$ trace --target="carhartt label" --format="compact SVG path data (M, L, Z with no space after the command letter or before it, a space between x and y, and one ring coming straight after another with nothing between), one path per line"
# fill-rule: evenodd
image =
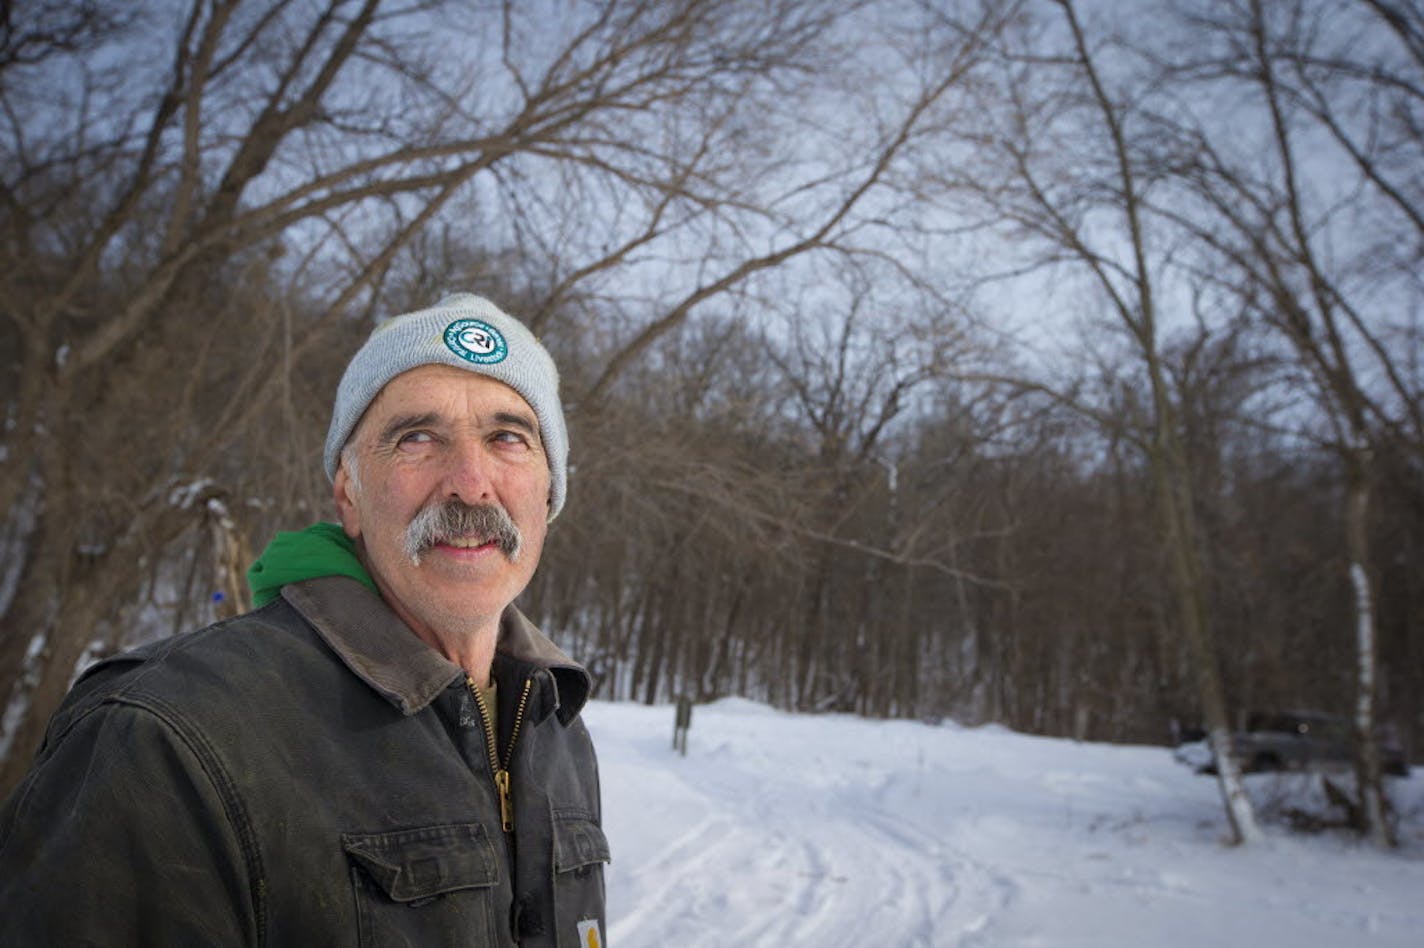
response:
M599 928L599 922L595 919L578 921L577 928L580 948L604 948Z

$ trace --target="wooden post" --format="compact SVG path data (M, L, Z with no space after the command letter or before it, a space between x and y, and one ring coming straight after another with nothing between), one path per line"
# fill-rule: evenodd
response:
M673 749L679 751L685 758L687 751L687 732L690 727L692 712L692 700L685 696L680 696L677 701L674 733L673 738Z

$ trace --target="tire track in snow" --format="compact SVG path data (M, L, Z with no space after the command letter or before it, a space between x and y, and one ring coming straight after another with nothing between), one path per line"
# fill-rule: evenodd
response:
M1362 851L1352 840L1272 838L1270 845L1243 852L1221 846L1219 797L1158 748L1093 745L1020 735L995 727L972 729L870 721L834 715L803 718L730 698L698 711L687 758L668 751L672 709L593 704L587 713L603 765L604 817L615 860L607 871L610 944L618 948L929 946L942 947L1143 944L1196 948L1203 944L1288 944L1311 948L1351 944L1391 948L1424 944L1424 913L1419 910L1424 783L1416 776L1399 785L1409 819L1403 854Z
M626 912L615 912L608 936L620 948L660 948L664 946L838 946L873 945L918 946L972 945L983 939L1014 894L1012 884L974 859L927 835L898 814L882 792L886 780L867 767L853 781L821 779L813 748L800 759L770 759L745 750L754 737L743 737L735 755L718 746L701 754L717 760L683 765L652 744L636 775L625 768L623 778L666 781L655 796L675 802L686 830L626 865L610 897L626 899Z

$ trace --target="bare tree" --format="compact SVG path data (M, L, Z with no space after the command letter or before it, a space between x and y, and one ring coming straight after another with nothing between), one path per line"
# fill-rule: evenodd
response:
M1029 242L1029 268L1074 267L1128 339L1145 384L1149 406L1138 442L1148 461L1160 538L1173 598L1172 623L1189 645L1195 668L1196 690L1217 758L1222 798L1234 838L1242 843L1260 838L1256 819L1231 752L1230 723L1214 641L1193 467L1162 349L1170 297L1159 286L1168 248L1148 199L1158 182L1156 155L1164 148L1161 124L1144 108L1126 61L1104 66L1106 41L1090 34L1072 0L1055 0L1061 20L1041 25L1040 46L1005 50L1003 95L1013 106L973 134L986 147L973 168L944 183L983 202L990 215L1008 224L1011 240Z
M3 376L7 414L0 474L0 508L27 520L4 550L0 573L13 579L0 642L0 679L11 684L4 730L10 753L0 787L13 781L102 616L135 588L134 566L163 553L194 516L172 500L174 490L212 478L241 438L259 438L272 406L291 401L309 367L354 344L361 331L347 320L376 308L403 248L443 215L470 211L498 221L480 198L494 192L509 207L558 182L559 168L603 184L606 208L655 198L637 232L657 236L729 201L703 173L710 156L737 148L727 121L736 104L814 67L813 44L836 19L825 7L788 0L760 5L610 2L588 5L553 33L539 4L504 4L472 24L463 3L194 1L172 26L171 9L121 16L98 3L41 49L21 31L6 32L0 116L3 330L17 354ZM169 414L132 374L181 340L204 356L162 366L181 411ZM144 419L171 418L137 453L113 439L96 466L97 431L122 432L140 408ZM648 138L677 114L699 116L685 135ZM614 259L641 244L610 229ZM600 268L588 261L571 277L574 284Z
M536 330L586 322L601 364L570 393L571 409L593 412L623 375L699 307L750 292L755 281L807 255L874 255L882 250L859 236L877 227L895 176L927 114L954 95L1011 9L968 3L955 51L914 87L885 85L877 121L848 123L817 87L876 65L854 20L867 4L611 0L552 11L539 3L495 3L472 19L467 3L447 2L195 0L141 15L93 2L39 49L22 29L6 32L0 122L4 327L20 356L3 378L7 409L0 502L14 513L0 574L13 579L0 642L0 681L12 682L4 731L12 747L0 787L12 780L109 604L132 593L143 563L165 556L196 515L171 501L176 488L248 475L238 459L280 417L289 456L309 448L309 403L362 332L354 318L385 311L459 275L412 256L440 232L461 243L478 233L484 260L498 260L499 285L532 302L526 311ZM164 366L182 411L167 413L128 369L154 369L176 339L203 356ZM166 420L159 450L130 465L118 405ZM100 454L112 477L103 491L85 479ZM288 478L282 494L312 504L313 492ZM242 339L240 355L216 343Z
M1381 846L1393 843L1378 746L1378 575L1369 539L1381 456L1416 455L1424 444L1420 389L1400 359L1389 317L1390 301L1411 295L1424 197L1407 179L1424 143L1406 118L1424 106L1418 94L1424 72L1407 9L1372 3L1348 9L1306 1L1270 8L1253 1L1193 19L1218 44L1185 72L1213 83L1230 82L1253 96L1263 118L1264 147L1243 155L1226 132L1202 121L1192 173L1212 216L1202 219L1181 215L1216 267L1251 316L1289 346L1329 428L1323 436L1340 458L1344 486L1341 503L1346 570L1354 601L1352 632L1356 656L1355 729L1361 829ZM1307 170L1312 163L1354 173L1323 180ZM1381 231L1408 239L1403 252L1372 235ZM1400 42L1381 45L1393 32Z
M337 373L376 315L418 307L456 286L498 298L542 333L563 368L577 498L561 516L525 605L595 669L603 696L649 701L739 693L791 707L996 720L1039 733L1142 742L1205 707L1219 738L1229 700L1344 704L1365 666L1339 629L1358 625L1340 549L1361 550L1382 675L1403 703L1416 676L1424 499L1418 496L1418 304L1412 7L1373 2L1263 6L1253 35L1253 4L1168 4L1169 13L1208 12L1179 64L1154 55L1160 36L1123 37L1085 4L857 3L608 0L550 9L543 4L245 0L170 3L180 20L98 1L29 5L0 20L0 391L6 415L0 438L0 671L10 780L77 666L145 634L184 628L239 607L242 548L271 530L325 514L328 493L315 464ZM1191 107L1223 98L1249 115L1249 164ZM1326 381L1354 379L1368 494L1349 493L1351 415ZM1374 43L1326 45L1299 10L1346 11ZM1319 202L1331 180L1382 229L1370 255L1340 253L1363 229L1347 201ZM1064 312L1084 316L1061 363L1041 357L1072 328ZM993 318L1007 311L1037 325L1010 335ZM1315 159L1322 144L1341 160L1322 177ZM1397 34L1389 69L1370 58ZM1294 161L1293 200L1277 154ZM1226 780L1229 819L1243 811Z

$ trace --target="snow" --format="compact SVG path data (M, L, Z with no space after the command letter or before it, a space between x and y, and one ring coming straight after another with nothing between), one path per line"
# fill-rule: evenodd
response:
M179 484L171 487L168 496L168 502L170 506L180 509L189 509L202 493L214 485L214 481L210 478L203 477L186 484Z
M686 758L671 751L673 708L593 701L583 713L600 754L605 824L614 858L607 870L609 943L617 948L756 946L1169 946L1288 944L1293 947L1424 945L1424 775L1387 782L1402 817L1400 850L1381 853L1342 831L1303 836L1269 823L1265 843L1250 848L1225 846L1226 826L1216 783L1175 761L1166 748L1098 745L1020 735L1001 728L872 721L841 715L795 716L737 698L694 709ZM1316 777L1260 775L1247 782L1265 817L1317 795Z

